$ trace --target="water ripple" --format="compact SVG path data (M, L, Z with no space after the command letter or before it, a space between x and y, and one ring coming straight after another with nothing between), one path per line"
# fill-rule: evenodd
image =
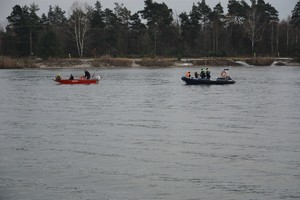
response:
M299 67L232 67L231 76L236 79L237 84L228 86L187 86L180 79L187 69L181 68L150 69L136 68L101 69L97 71L103 79L99 85L57 85L50 79L58 72L64 76L83 74L81 69L39 70L2 70L0 76L1 99L0 106L0 199L14 200L19 199L29 200L52 199L87 199L91 200L106 199L123 200L152 199L181 200L204 199L299 199L300 172L300 137L299 133L300 107ZM213 77L219 75L220 67L210 67ZM192 71L200 70L195 66Z

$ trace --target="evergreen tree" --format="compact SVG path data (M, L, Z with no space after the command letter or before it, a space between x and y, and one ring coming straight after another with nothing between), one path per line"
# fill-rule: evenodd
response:
M145 5L144 10L140 11L141 15L142 13L143 18L147 20L147 24L149 28L150 27L156 26L161 27L170 26L173 20L172 13L173 15L172 9L169 9L167 5L164 3L158 3L154 2L151 0L145 0Z
M22 7L18 5L14 6L11 13L7 18L9 22L5 33L2 34L2 42L0 51L12 56L21 56L38 55L46 58L78 53L79 57L85 55L97 56L107 54L114 56L142 55L165 56L174 56L178 55L191 56L224 55L244 55L256 52L261 55L278 55L279 49L282 56L294 55L298 49L298 44L300 20L300 1L298 1L292 13L292 17L286 21L279 22L278 11L269 3L264 0L251 0L249 6L245 0L228 0L228 13L224 15L224 10L220 3L211 9L204 0L194 3L190 11L179 14L178 19L173 19L173 11L164 3L158 3L153 0L144 0L144 8L140 11L133 14L122 4L116 3L113 10L103 9L99 0L92 7L77 3L71 8L70 17L66 18L65 13L59 6L49 6L49 12L39 17L37 13L39 7L35 4ZM74 37L70 37L69 33Z
M40 38L39 43L39 51L38 55L42 57L43 58L54 57L58 57L62 55L61 45L56 33L51 29L50 30L44 31Z
M292 24L296 27L300 28L300 0L299 0L295 6L292 12L291 24Z
M243 0L241 1L233 0L229 0L228 4L228 8L227 23L228 23L227 30L228 43L227 44L227 52L234 55L243 54L247 51L247 47L245 44L245 42L243 30L243 23L246 17L246 13L250 10L250 6Z
M164 3L158 3L154 2L151 0L145 0L145 5L144 10L143 10L138 13L141 13L143 18L147 20L147 24L149 32L149 35L153 37L152 38L154 43L154 49L153 47L154 56L159 55L161 51L161 46L170 45L170 41L169 40L174 36L169 34L168 30L170 30L172 22L173 22L172 9L169 9L167 5Z
M39 50L37 54L40 56L45 58L50 57L56 57L64 55L68 54L67 53L63 54L63 47L66 46L67 37L68 37L65 30L67 25L67 19L65 16L65 11L63 11L58 5L54 6L54 9L50 4L49 9L47 15L43 13L41 19L41 24L43 24L43 30L39 39ZM51 39L51 41L48 40Z
M207 25L210 19L210 16L212 11L210 7L206 4L205 0L202 0L200 4L200 2L198 2L198 7L201 18L202 19L200 19L203 25L203 37L204 51L206 55L207 53L208 48L207 45L208 45L207 42L208 34L207 29Z
M107 54L115 56L117 56L118 53L117 48L117 44L116 39L118 35L119 25L119 20L115 13L111 10L107 8L104 11L104 21L105 27L104 38L105 42L104 46Z
M64 26L66 24L67 20L65 16L65 11L63 11L60 7L56 5L55 7L54 5L54 9L50 4L48 14L48 23L53 26Z
M190 35L192 28L190 16L185 12L184 12L179 15L180 22L181 38L181 48L180 46L181 51L181 55L182 55L186 56L191 54L191 51L193 49L189 47L191 47L193 43L193 39L197 37L190 37Z
M299 0L295 6L295 7L292 12L291 24L295 27L295 48L294 48L297 55L300 61L299 49L300 51L299 44L298 46L299 40L298 42L300 35L299 36L300 22L300 0Z
M263 11L265 14L265 19L267 23L267 30L265 35L264 33L263 41L265 42L260 43L265 47L264 51L267 52L270 50L271 55L276 55L279 49L278 48L278 40L277 42L278 36L278 30L275 28L278 27L279 18L278 16L278 12L271 4L267 3L268 4L264 4L264 8ZM260 49L263 49L261 46ZM275 47L276 45L276 49Z
M123 4L115 3L114 13L115 13L118 19L119 24L118 28L119 27L116 40L117 40L117 50L119 55L126 55L128 51L128 47L129 43L128 44L129 36L129 26L131 14L131 10L130 12Z
M10 16L7 17L9 23L7 27L8 37L12 39L8 41L11 47L12 54L18 56L28 56L32 54L35 48L37 39L37 30L39 29L40 21L39 17L35 14L39 10L36 4L31 4L30 8L26 5L22 7L18 5L14 6Z
M198 55L201 50L201 47L204 45L201 45L201 39L202 37L200 33L201 33L202 26L200 22L201 18L201 14L199 11L198 7L194 4L193 3L192 9L189 16L190 16L190 20L191 30L189 37L193 39L190 39L189 41L189 45L192 50L192 54L197 55Z
M228 14L231 18L232 16L232 22L234 22L238 24L242 23L246 16L246 11L250 9L249 5L243 0L241 2L236 0L229 0L228 5Z
M213 24L212 26L213 34L212 32L213 39L212 37L213 43L213 49L214 55L219 55L220 51L219 46L219 38L223 23L224 17L224 11L222 6L219 2L214 8L212 12L210 17Z
M146 48L142 48L147 45L147 41L146 41L143 39L146 33L146 27L142 22L138 13L134 13L130 18L129 29L130 27L130 40L129 44L130 48L130 53L134 55L142 54L147 54Z
M91 54L92 56L96 56L107 53L105 51L105 34L104 30L105 26L104 19L104 10L103 12L101 2L97 1L94 6L93 8L90 8L88 16L89 17L90 25L89 42L88 40L89 46L91 50Z

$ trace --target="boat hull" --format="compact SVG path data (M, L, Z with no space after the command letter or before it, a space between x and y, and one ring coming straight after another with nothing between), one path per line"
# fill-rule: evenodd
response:
M71 85L76 84L96 84L100 81L99 80L95 79L76 79L72 80L66 79L61 79L59 80L55 79L53 80L61 84L73 84Z
M230 80L221 78L219 78L215 80L206 79L196 78L192 78L182 77L181 79L189 85L217 85L234 84L235 82L235 81L231 79Z

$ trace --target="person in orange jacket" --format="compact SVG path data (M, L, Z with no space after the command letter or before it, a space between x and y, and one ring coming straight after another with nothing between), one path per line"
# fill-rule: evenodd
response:
M190 72L186 72L185 76L187 77L185 78L190 78L191 76Z

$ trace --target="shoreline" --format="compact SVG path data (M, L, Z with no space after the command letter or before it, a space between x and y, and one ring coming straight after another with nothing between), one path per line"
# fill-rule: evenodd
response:
M130 68L137 67L160 67L186 67L209 66L222 66L226 67L231 66L300 66L299 62L292 58L264 57L254 57L250 58L242 57L213 57L191 58L183 58L179 60L175 58L114 58L110 57L94 58L52 58L48 59L32 58L13 58L0 56L0 69L25 69L30 68L45 69L68 68L103 68L126 67Z

